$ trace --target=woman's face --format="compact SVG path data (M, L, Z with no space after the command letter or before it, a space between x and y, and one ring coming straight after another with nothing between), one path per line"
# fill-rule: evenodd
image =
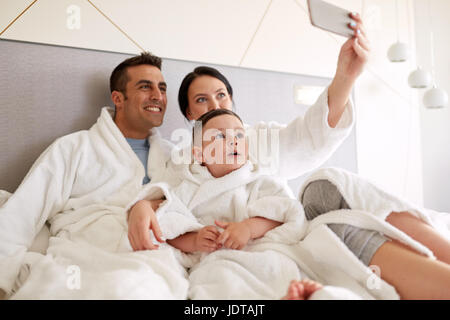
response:
M232 110L232 98L229 94L224 83L218 79L207 75L203 75L193 80L188 90L188 103L187 116L189 120L195 120L210 110L219 109L225 109Z

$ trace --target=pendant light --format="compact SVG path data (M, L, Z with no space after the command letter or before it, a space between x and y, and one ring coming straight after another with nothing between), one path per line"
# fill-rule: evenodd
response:
M426 88L430 86L432 82L432 78L430 73L426 70L422 69L423 68L419 65L416 70L412 71L409 76L408 79L408 83L411 88L422 89L422 88ZM408 23L408 33L411 34L410 15L410 0L407 0Z
M408 46L404 43L400 42L399 37L399 33L398 12L398 0L396 0L396 15L397 37L397 42L390 46L388 50L387 56L391 62L403 62L407 60L409 56L409 50Z
M428 7L430 35L431 64L432 75L433 87L425 93L423 98L423 102L426 107L430 109L437 109L446 107L448 103L448 97L447 93L443 90L437 87L436 82L435 68L434 53L434 38L432 22L431 15L431 8L430 0L428 0Z
M408 78L408 83L410 87L415 88L425 88L429 87L432 81L432 77L431 77L430 73L425 70L424 70L419 66L417 69L410 73L409 77Z
M448 103L448 97L447 93L443 90L439 88L437 88L435 84L432 89L428 90L424 95L423 100L424 106L430 109L438 109L446 107Z

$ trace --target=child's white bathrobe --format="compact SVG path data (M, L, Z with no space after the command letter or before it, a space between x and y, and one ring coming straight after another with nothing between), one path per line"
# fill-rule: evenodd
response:
M167 199L157 211L158 221L165 239L172 239L191 231L197 231L206 226L215 225L215 220L227 222L239 222L251 217L262 217L284 223L269 231L260 239L252 240L241 250L221 249L211 253L184 254L178 250L180 262L186 267L190 268L190 286L188 298L193 299L279 299L285 295L291 280L304 278L295 261L288 255L279 250L279 246L289 248L300 241L305 235L307 224L302 206L294 197L284 180L271 176L264 175L248 161L244 166L220 178L214 178L205 167L197 164L185 165L170 164L168 172L170 181L179 183L176 187L170 188L162 184L148 185L135 200L158 198L162 191ZM358 296L340 288L327 287L320 297L331 299L358 298ZM277 250L270 249L272 244L276 244Z
M8 199L0 208L0 289L12 294L23 284L13 297L20 298L103 299L150 298L186 298L187 280L184 271L176 260L171 249L140 252L132 252L127 236L126 207L142 188L142 181L145 174L143 165L133 151L112 119L113 109L104 107L97 121L90 129L74 133L58 139L38 158L21 184L13 195L1 193L2 199ZM313 107L308 109L307 113L286 126L273 123L260 123L254 127L259 134L268 130L272 137L280 136L279 150L282 157L276 157L275 162L281 165L273 167L273 160L266 166L267 172L296 177L315 168L326 160L349 134L353 124L354 112L350 101L336 129L327 125L328 108L327 88ZM173 147L153 130L149 139L150 147L147 173L153 182L164 181L165 169ZM51 224L48 248L40 248L45 255L29 251L35 237L47 224ZM251 146L253 153L264 152L266 144L262 142L262 150L255 142Z

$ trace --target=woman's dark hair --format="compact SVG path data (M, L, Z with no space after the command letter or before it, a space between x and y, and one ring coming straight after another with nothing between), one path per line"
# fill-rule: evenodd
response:
M215 78L223 82L227 90L228 94L232 97L233 95L233 91L231 86L229 82L224 75L219 72L218 70L211 67L203 66L199 66L191 72L185 76L180 86L178 94L178 101L181 113L187 118L187 111L189 103L188 100L188 91L191 84L193 80L201 76L210 76Z
M207 123L209 121L214 118L218 116L225 115L230 115L236 117L243 125L243 122L241 118L234 112L230 110L226 109L216 109L209 111L201 116L200 118L195 121L193 129L193 135L192 139L195 146L201 146L202 136L202 129Z

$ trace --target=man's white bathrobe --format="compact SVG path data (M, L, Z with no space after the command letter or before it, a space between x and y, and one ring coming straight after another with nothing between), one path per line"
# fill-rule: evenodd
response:
M179 265L171 250L132 252L127 236L127 225L124 207L141 190L144 173L143 166L113 121L111 115L112 110L104 108L97 122L90 130L78 132L58 139L40 156L16 191L0 209L0 288L9 293L17 292L11 298L23 299L185 299L188 285L185 271ZM46 255L27 251L37 233L47 220L50 224L50 238ZM150 152L149 163L164 163L170 153L170 146L153 131L150 137L150 145L158 144L157 152ZM148 174L157 179L161 171L152 171ZM167 152L161 152L166 146Z
M19 187L0 208L0 288L10 294L17 291L15 298L112 298L185 298L188 286L184 269L180 267L171 249L133 253L127 238L126 207L143 187L144 167L112 120L112 109L104 107L97 122L88 130L82 131L57 139L37 160ZM267 171L289 177L299 176L323 163L349 134L355 116L350 102L338 126L332 129L327 124L328 109L326 89L315 105L310 108L304 117L299 117L287 126L261 123L254 127L261 129L275 129L274 134L279 136L280 166L269 166ZM149 138L150 148L148 163L148 174L153 182L163 181L165 168L171 154L171 144L164 140L153 130ZM47 221L51 225L49 245L45 255L28 251L36 235ZM258 143L250 143L254 151ZM67 285L68 281L73 281L75 285Z

